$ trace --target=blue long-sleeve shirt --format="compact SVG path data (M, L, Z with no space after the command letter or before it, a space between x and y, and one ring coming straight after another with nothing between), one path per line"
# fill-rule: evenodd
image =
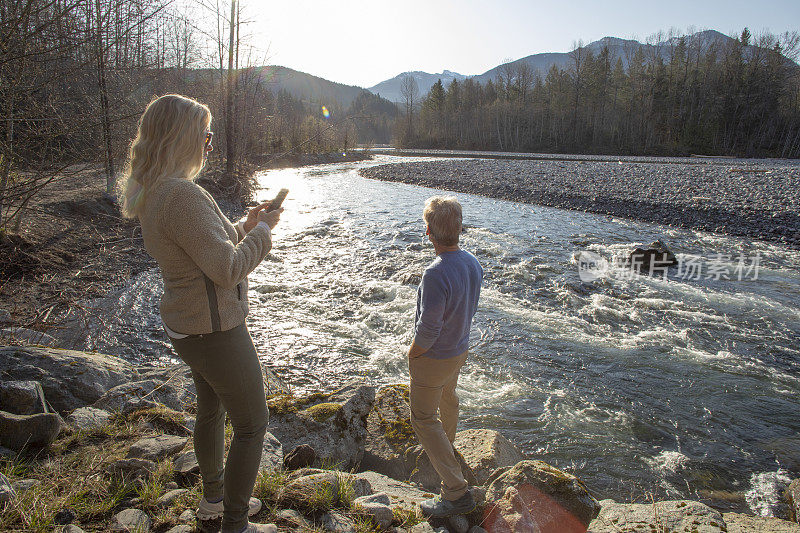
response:
M480 292L483 270L476 258L464 249L442 253L426 268L418 289L416 310L414 343L421 348L426 349L425 356L437 359L445 359L459 355L468 349L471 323L476 311Z

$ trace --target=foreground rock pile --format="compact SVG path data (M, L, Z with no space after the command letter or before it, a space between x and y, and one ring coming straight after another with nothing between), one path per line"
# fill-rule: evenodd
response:
M426 522L418 514L419 503L437 491L439 480L410 428L407 386L395 385L376 388L356 382L337 390L299 398L288 394L270 397L271 421L265 441L261 472L253 494L266 504L253 521L273 523L279 531L359 532L364 531L482 533L486 531L549 533L640 531L799 531L800 526L786 521L720 513L698 502L682 501L630 504L596 500L580 479L545 463L528 458L501 434L490 430L459 431L455 444L479 505L471 514ZM2 440L0 486L0 530L187 532L217 530L219 522L199 522L193 514L200 497L199 470L191 441L193 390L186 368L133 367L110 356L30 347L0 348L0 424Z
M800 248L800 165L790 162L760 161L756 164L744 160L697 163L676 158L669 163L647 162L622 158L618 161L571 161L445 160L381 165L360 170L365 177L389 181L395 181L509 200L618 216L657 223L786 243Z

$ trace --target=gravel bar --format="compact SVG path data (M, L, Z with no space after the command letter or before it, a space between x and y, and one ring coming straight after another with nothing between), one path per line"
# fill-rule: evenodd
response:
M399 182L508 200L623 217L786 244L800 249L800 161L788 160L726 159L663 158L644 161L640 158L590 159L597 156L553 156L559 159L516 160L506 159L447 159L386 164L360 170L363 176L373 179Z

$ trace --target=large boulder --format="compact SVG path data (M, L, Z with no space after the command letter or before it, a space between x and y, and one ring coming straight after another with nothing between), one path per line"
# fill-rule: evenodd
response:
M484 485L492 473L499 468L507 466L512 466L525 459L523 453L499 432L486 429L471 429L458 432L454 444L455 448L460 452L475 476L477 484Z
M36 448L45 447L54 441L63 427L63 421L57 413L43 413L31 415L18 415L0 411L0 445L17 452L25 448Z
M562 532L585 531L589 524L599 513L600 505L581 481L576 477L540 461L524 460L511 467L505 467L495 472L490 479L486 495L487 506L485 510L487 523L492 524L501 530L505 522L526 524L530 517L542 532Z
M48 402L57 412L67 412L94 403L110 388L131 381L136 375L134 368L129 364L113 356L75 351L38 347L0 347L0 380L30 380L37 381L41 384Z
M39 413L44 413L48 411L46 405L44 393L40 384L36 381L29 380L23 381L12 380L0 382L0 410L22 415L29 415Z
M396 479L410 481L430 491L439 492L440 480L427 455L418 441L410 423L409 389L407 385L397 384L383 386L377 391L372 409L367 418L367 436L364 447L364 455L358 471L374 471ZM460 454L456 453L465 477L472 486L477 483L469 464Z
M366 436L366 419L375 398L375 389L357 382L353 382L332 393L319 393L303 398L297 398L291 395L272 396L269 401L270 415L269 430L282 444L287 449L292 449L301 444L308 444L316 451L318 464L326 463L342 470L350 469L361 461L363 454L363 446Z
M407 449L404 456L405 467L408 474L402 478L420 486L424 489L429 491L439 493L441 486L441 480L438 474L434 468L424 448L420 445L416 445ZM478 484L474 474L462 455L454 448L454 455L459 464L463 475L465 479L470 486L474 486Z
M679 532L688 531L700 533L721 533L727 531L727 526L721 513L697 501L683 500L664 501L644 504L633 504L617 503L612 500L602 500L601 505L601 511L598 517L591 523L589 531L593 533L615 533L619 531L644 532L658 531L671 532Z
M363 471L372 471L381 473L396 479L409 479L410 472L406 465L405 458L407 449L415 445L419 444L410 423L409 389L407 385L387 385L378 389L372 409L367 418L367 435L364 447L364 454L359 469Z
M120 384L110 389L94 402L93 407L111 411L128 411L140 408L152 407L160 404L176 411L182 411L190 404L196 401L196 391L189 367L185 365L178 365L174 367L156 369L148 367L138 369L136 381Z

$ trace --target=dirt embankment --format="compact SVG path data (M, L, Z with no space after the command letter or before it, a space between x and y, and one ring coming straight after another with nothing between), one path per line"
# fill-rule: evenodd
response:
M14 326L42 329L55 326L51 319L71 306L78 306L82 300L102 296L134 275L156 264L144 251L139 223L121 217L118 207L105 194L105 176L99 167L89 167L54 180L43 189L25 210L19 233L0 234L0 308L9 312Z

